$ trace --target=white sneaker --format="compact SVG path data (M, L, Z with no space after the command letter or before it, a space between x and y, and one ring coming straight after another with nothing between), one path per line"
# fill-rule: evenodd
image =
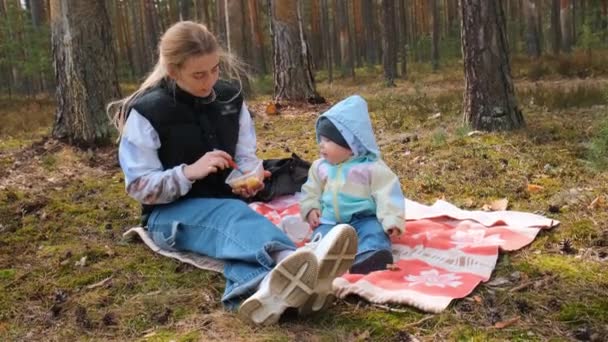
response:
M281 315L287 307L299 307L308 300L317 284L318 272L319 269L317 259L311 251L300 249L288 256L275 266L264 279L255 293L242 303L239 309L238 314L242 319L250 323L267 325L277 323Z
M320 234L316 234L312 241L301 249L313 250L319 265L318 281L313 294L304 305L300 306L299 313L304 314L320 311L333 302L335 298L332 285L334 279L349 270L355 258L357 252L358 242L357 234L353 227L347 224L340 224L333 227L322 239Z

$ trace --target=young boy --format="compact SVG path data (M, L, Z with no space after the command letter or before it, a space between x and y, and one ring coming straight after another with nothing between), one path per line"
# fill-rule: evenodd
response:
M302 217L322 236L346 223L354 228L358 237L358 247L356 257L350 269L351 273L365 274L384 269L393 262L389 236L402 234L405 224L405 202L398 178L380 158L380 152L375 140L366 102L362 97L356 95L349 97L333 106L317 120L316 133L320 148L321 158L312 163L307 182L302 186L303 198L300 204Z

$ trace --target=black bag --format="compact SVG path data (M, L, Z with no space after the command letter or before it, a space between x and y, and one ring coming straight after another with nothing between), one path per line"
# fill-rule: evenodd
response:
M277 197L285 195L290 195L300 191L303 184L307 181L308 173L311 163L302 159L294 153L290 158L274 159L263 160L264 169L271 172L271 177L264 180L265 187L253 198L253 201L258 201L267 202Z

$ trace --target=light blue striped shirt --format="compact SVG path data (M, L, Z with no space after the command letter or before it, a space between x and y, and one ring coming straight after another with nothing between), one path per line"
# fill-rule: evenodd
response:
M192 186L192 182L185 177L183 170L184 164L165 170L158 156L158 149L162 146L158 134L148 120L134 109L131 109L123 130L118 151L120 165L125 176L125 182L127 193L135 199L144 204L158 204L169 203L188 193ZM256 155L256 139L255 130L251 116L244 102L240 112L239 123L239 134L234 159L241 170L253 169L259 160Z

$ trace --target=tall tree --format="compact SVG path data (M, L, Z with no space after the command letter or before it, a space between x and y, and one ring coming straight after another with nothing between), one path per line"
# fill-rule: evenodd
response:
M433 71L437 71L439 67L439 45L440 25L440 21L438 0L430 0L431 7L432 19L432 33L431 31L432 39L432 51L431 55Z
M387 86L394 87L395 85L396 72L397 68L396 63L396 46L394 37L395 37L395 14L394 0L382 0L382 6L383 22L382 29L383 63L385 82Z
M192 19L192 11L191 11L193 3L192 0L179 0L179 19L183 21Z
M505 17L500 2L481 0L462 0L461 17L462 32L461 37L464 63L465 89L463 110L465 123L469 124L473 129L490 131L499 130L509 130L519 128L525 125L523 116L517 105L511 74Z
M252 34L253 40L252 54L256 71L263 74L267 73L265 52L262 33L260 27L258 12L259 12L257 0L248 0L250 30Z
M271 31L273 46L273 60L274 96L276 101L286 100L291 101L301 101L318 102L320 97L316 91L307 44L301 23L301 15L298 0L270 0Z
M110 128L105 106L109 101L120 97L120 93L116 73L115 57L111 42L112 38L110 24L104 1L85 2L78 0L51 0L52 45L57 85L56 93L57 109L52 133L54 137L81 146L92 146L110 142Z
M539 58L541 54L541 44L539 31L538 18L538 8L535 0L524 0L524 8L526 28L526 40L527 52L530 57L535 58Z
M561 49L561 37L560 14L560 0L551 0L551 42L553 54L558 55Z
M400 44L399 49L401 56L401 78L407 79L407 50L408 42L408 23L407 8L408 0L401 0L399 4L399 11L400 23L399 27L400 33L399 35L400 39Z
M321 45L321 13L319 0L312 0L311 5L311 12L310 16L311 22L311 47L313 59L315 63L314 67L319 68L321 63L317 62L323 60L323 57Z
M365 37L365 41L366 61L368 65L373 65L377 63L377 48L375 36L375 10L373 0L362 0L362 15Z
M571 52L572 37L571 22L571 14L570 10L571 0L561 0L560 3L561 42L561 46L563 51L567 53Z
M33 0L28 4L30 4L30 8L33 26L37 28L38 27L45 21L45 9L44 2L41 0Z
M363 22L362 5L362 0L355 0L353 3L353 12L354 32L353 39L356 43L356 52L355 54L357 66L360 67L362 64L362 60L364 56L365 47L364 26Z
M328 79L329 83L333 82L333 62L334 46L330 39L330 29L329 14L328 0L321 0L321 14L322 40L322 48L325 52L325 61L328 72Z
M348 25L349 17L347 9L348 7L346 0L337 0L336 3L337 4L335 17L338 23L340 52L342 63L342 76L349 76L353 78L355 77L351 45L351 39L349 33L349 29Z

